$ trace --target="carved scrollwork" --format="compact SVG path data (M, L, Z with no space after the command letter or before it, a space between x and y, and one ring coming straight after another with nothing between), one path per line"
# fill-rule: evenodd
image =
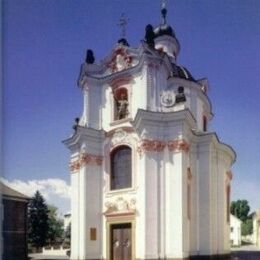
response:
M76 160L71 161L69 165L70 171L73 172L77 171L82 167L88 165L98 165L98 166L102 164L103 157L98 155L94 155L89 153L81 153Z
M166 145L166 142L160 140L156 140L142 139L139 144L138 149L139 154L142 154L144 152L162 152L164 149Z
M135 213L136 209L136 200L133 198L129 200L129 201L121 197L120 197L113 201L109 201L105 203L106 210L105 210L104 214L108 215L111 214L128 213Z

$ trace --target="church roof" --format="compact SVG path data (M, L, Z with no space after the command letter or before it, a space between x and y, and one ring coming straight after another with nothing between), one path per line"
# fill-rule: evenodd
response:
M30 197L27 196L13 189L6 185L1 181L0 182L0 192L4 198L5 197L15 198L19 199L30 200Z
M178 77L181 78L195 82L196 82L196 81L191 74L185 67L179 66L174 63L172 63L172 74L174 77Z
M175 33L171 26L170 26L167 24L164 24L160 25L154 29L155 37L157 37L165 35L171 36L175 38Z

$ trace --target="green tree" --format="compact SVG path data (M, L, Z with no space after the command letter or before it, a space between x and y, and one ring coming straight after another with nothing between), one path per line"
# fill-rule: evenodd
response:
M37 250L45 245L46 245L48 231L49 227L48 218L48 209L44 198L39 191L36 191L36 192L32 199L29 203L28 208L28 241L31 245L36 247L38 249Z
M63 237L64 230L63 229L63 220L58 217L57 211L57 207L56 207L52 205L48 205L48 211L49 209L48 218L49 227L48 234L48 239L49 243L53 244L62 241Z
M233 201L231 204L230 210L232 215L236 216L238 218L243 222L245 222L248 218L248 214L250 210L250 206L248 205L248 201L246 200L236 200L238 201Z
M69 224L64 232L64 242L68 244L70 244L71 238L71 223L69 223Z
M244 222L242 224L242 229L241 227L242 231L242 235L244 236L249 235L253 233L253 222L251 217L251 219L249 218Z

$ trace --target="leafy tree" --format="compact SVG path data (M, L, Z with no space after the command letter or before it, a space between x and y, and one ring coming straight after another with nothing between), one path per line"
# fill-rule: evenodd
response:
M236 216L238 218L243 222L245 222L248 218L248 214L250 210L250 206L248 205L248 201L246 200L236 200L238 201L233 201L231 204L230 210L232 215Z
M28 242L32 244L31 245L36 247L38 249L46 244L47 236L49 227L48 218L48 209L44 198L39 191L36 191L36 192L32 199L29 203L28 208Z
M249 235L253 233L253 223L252 218L250 219L250 218L248 219L244 222L242 224L242 236L244 236Z
M63 239L63 220L58 217L57 212L57 207L50 205L48 205L48 211L49 209L48 218L49 227L48 234L48 240L51 244L59 242Z
M70 244L71 236L71 223L69 223L64 233L64 242L68 244Z

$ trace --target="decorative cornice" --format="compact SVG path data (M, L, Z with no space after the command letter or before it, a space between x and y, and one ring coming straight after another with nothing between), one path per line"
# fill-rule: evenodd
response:
M82 167L86 166L87 165L95 165L100 166L102 163L103 157L98 155L95 155L87 153L83 153L79 155L77 159L70 162L69 167L71 172L73 172L77 171Z
M132 127L121 127L119 128L113 129L105 133L106 138L107 137L111 137L117 132L123 131L127 133L131 133L135 132L134 128Z
M187 141L183 139L177 140L172 140L167 142L160 140L158 140L144 139L139 142L138 150L137 150L140 155L145 152L162 152L166 146L167 144L169 151L176 152L183 152L188 153L190 148L190 146L187 142Z
M124 75L120 76L116 78L111 79L111 81L109 83L110 86L114 89L119 87L125 85L129 84L133 79L133 77L128 75Z
M166 145L166 141L156 140L142 139L139 144L138 149L139 154L142 154L144 152L162 152L164 149Z
M190 146L187 142L186 140L182 139L178 140L176 140L168 141L168 149L171 151L176 152L180 152L185 151L183 152L188 153L190 148Z

